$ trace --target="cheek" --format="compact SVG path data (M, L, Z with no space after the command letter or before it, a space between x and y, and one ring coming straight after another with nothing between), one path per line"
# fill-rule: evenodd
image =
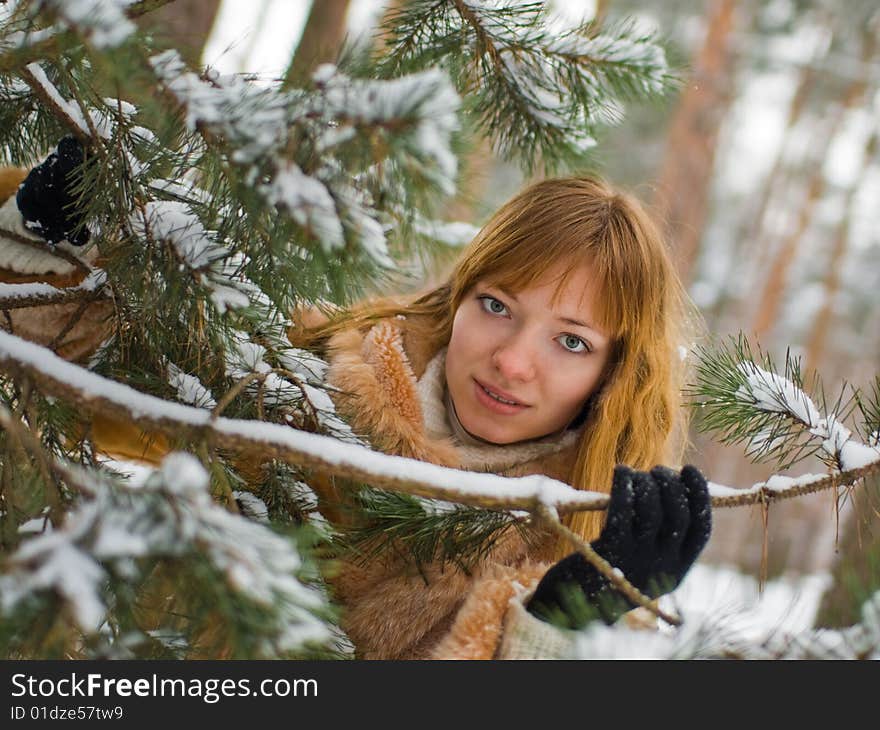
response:
M585 370L584 365L570 369L563 367L558 367L548 370L548 390L553 393L553 400L559 404L563 410L579 410L585 401L592 395L599 385L602 371L601 364L591 363Z
M470 311L468 307L460 306L453 321L452 331L447 351L447 369L451 366L456 371L473 362L478 355L489 334L485 325L477 313Z
M466 316L460 307L454 318L450 340L447 346L446 362L445 366L447 383L456 385L467 363L470 359L469 346L470 338L468 334L470 330Z

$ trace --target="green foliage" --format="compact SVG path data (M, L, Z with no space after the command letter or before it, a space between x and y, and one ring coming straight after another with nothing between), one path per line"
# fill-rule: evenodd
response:
M588 165L598 126L619 120L623 101L663 96L675 83L675 78L668 70L664 52L653 37L638 34L630 21L605 29L590 23L560 32L551 25L543 2L478 3L461 0L417 0L405 3L387 20L387 48L378 66L385 76L437 66L447 70L465 100L466 110L502 157L518 161L528 173L541 164L545 170L574 169Z
M358 520L355 525L343 531L335 542L341 556L366 564L391 550L401 557L417 566L433 562L452 562L466 572L493 549L499 541L513 528L526 543L537 541L537 537L532 527L516 515L509 512L480 509L458 504L425 499L404 494L368 488L362 488L355 511Z
M721 443L745 445L747 455L754 461L774 461L782 470L814 453L832 466L840 466L840 448L849 435L841 424L850 416L858 401L859 391L853 388L850 397L845 396L848 386L844 383L836 400L829 403L817 374L809 386L805 385L799 359L786 352L781 375L771 356L758 347L754 350L743 334L723 342L698 346L694 352L697 362L693 382L685 388L685 394L698 416L697 426L703 431L714 433Z
M875 446L880 445L880 374L874 378L869 394L856 393L854 397L862 418L861 431L866 441Z

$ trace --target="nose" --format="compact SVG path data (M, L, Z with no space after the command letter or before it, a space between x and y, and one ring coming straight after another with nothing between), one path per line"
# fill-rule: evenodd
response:
M498 345L493 352L491 359L492 363L496 369L506 381L528 382L534 378L536 373L534 353L522 337L520 332L520 336L511 336Z

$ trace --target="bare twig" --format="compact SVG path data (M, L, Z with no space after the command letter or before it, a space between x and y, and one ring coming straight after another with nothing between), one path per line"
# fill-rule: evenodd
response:
M211 412L212 419L218 418L229 404L254 380L261 379L264 381L268 373L264 373L252 372L235 383L223 396Z
M543 522L558 535L570 541L589 563L599 571L617 590L633 603L643 607L673 626L680 626L682 622L679 617L669 614L662 610L654 600L644 595L627 580L622 573L601 556L583 539L560 522L556 512L540 502L533 510Z

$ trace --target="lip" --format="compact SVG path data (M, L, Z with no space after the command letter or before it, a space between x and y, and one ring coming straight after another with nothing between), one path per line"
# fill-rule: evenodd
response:
M474 384L475 396L478 402L492 412L504 415L511 415L522 411L530 406L523 404L511 405L495 400L484 391L484 387L501 397L510 400L517 400L507 393L494 387L484 386L481 382L474 378L473 380Z

